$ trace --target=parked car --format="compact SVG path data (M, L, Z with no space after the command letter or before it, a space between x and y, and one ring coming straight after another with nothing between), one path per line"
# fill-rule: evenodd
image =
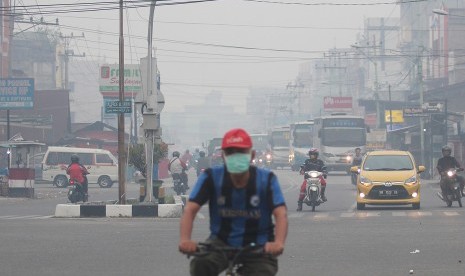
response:
M408 151L374 151L366 154L363 159L360 167L355 166L351 168L351 172L358 173L357 182L357 194L356 201L358 210L364 209L366 205L401 205L412 204L413 209L420 209L420 173L426 171L424 166L416 166L413 156Z

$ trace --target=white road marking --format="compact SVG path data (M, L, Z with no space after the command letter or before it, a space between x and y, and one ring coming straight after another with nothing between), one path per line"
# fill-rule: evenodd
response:
M432 212L422 212L419 211L415 212L410 212L408 215L411 217L428 216L432 216Z
M367 217L379 217L380 215L380 213L378 212L368 212L367 215Z
M26 216L14 216L9 218L5 218L10 220L19 219L30 219L38 217L38 215L30 215Z
M329 217L329 213L324 213L320 214L316 214L312 217L317 219L321 218L325 218Z
M0 219L4 219L14 217L16 216L10 216L12 215L8 216L0 216Z
M55 216L39 216L31 218L32 219L45 219L52 218Z
M457 216L460 214L457 212L442 212L447 216Z
M345 213L341 213L340 217L346 217L344 218L353 217L355 216L355 213L353 212L347 212Z
M301 212L297 213L292 213L287 216L290 218L299 218L304 216L305 214Z
M405 212L392 212L392 216L397 217L403 217L407 216L407 213Z
M201 219L205 219L205 215L204 215L201 213L197 213L197 216L196 214L197 218Z

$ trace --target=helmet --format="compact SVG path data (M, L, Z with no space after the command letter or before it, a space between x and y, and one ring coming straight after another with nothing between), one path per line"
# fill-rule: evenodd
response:
M71 162L74 163L78 163L79 162L79 158L78 155L74 154L72 155L71 156Z
M199 155L201 156L199 157L205 157L205 152L204 151L200 151Z
M174 151L172 154L173 157L180 157L180 153L178 151Z
M449 155L452 151L452 149L447 145L446 145L442 147L442 153L449 152Z
M315 155L317 158L319 154L319 152L317 148L311 148L308 153L309 157L311 155Z

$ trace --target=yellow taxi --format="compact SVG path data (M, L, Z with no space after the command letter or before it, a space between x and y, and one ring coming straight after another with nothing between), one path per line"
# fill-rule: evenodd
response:
M420 209L420 173L426 171L424 166L416 166L413 156L408 151L399 151L385 150L369 152L365 155L363 159L360 167L351 167L351 172L358 174L357 181L357 210L365 209L365 205L403 205L412 204L413 209Z

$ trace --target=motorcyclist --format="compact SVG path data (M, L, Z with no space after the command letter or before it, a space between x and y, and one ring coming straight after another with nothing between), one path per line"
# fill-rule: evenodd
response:
M88 197L88 181L86 175L89 174L89 173L85 167L79 163L79 157L75 154L74 153L71 157L71 164L67 167L66 172L70 177L70 179L72 179L82 185L83 190L84 194L84 201L87 201Z
M362 157L363 157L361 153L361 149L357 147L355 150L355 154L352 159L352 163L351 166L360 166L362 162ZM351 180L352 184L356 185L356 175L355 173L351 173Z
M198 160L200 157L200 152L199 148L196 148L193 154L193 158L194 160Z
M353 157L352 162L352 166L360 166L362 162L362 157L363 157L361 153L361 149L357 147L355 150L355 155Z
M187 174L184 172L187 170L187 166L185 162L183 162L180 158L180 154L177 150L172 153L172 158L169 163L168 168L172 176L173 180L174 180L179 178L188 187L188 183Z
M305 172L312 171L317 171L323 173L323 177L320 179L322 187L321 194L321 199L324 201L328 201L325 195L326 183L327 171L326 167L324 163L321 159L318 159L319 151L315 148L311 148L308 153L310 158L305 160L305 163L301 167L300 174L304 174ZM298 200L298 206L297 211L302 211L303 200L305 196L306 186L306 180L304 179L303 183L302 183Z
M205 156L205 152L204 151L200 151L199 154L199 158L197 164L197 169L196 167L197 172L197 176L199 176L202 171L210 167L211 167L210 160Z
M448 188L446 178L444 177L447 173L448 170L458 168L463 169L455 157L451 156L451 152L452 152L451 148L446 145L442 147L442 151L443 157L438 160L437 167L438 171L441 176L440 187L441 187L442 195L446 194ZM461 190L463 195L464 183L465 185L464 179L462 176L456 175L457 180L460 184Z
M183 154L181 158L180 158L182 162L183 162L189 167L193 165L191 161L192 161L193 156L192 155L188 149L187 148L184 154Z

